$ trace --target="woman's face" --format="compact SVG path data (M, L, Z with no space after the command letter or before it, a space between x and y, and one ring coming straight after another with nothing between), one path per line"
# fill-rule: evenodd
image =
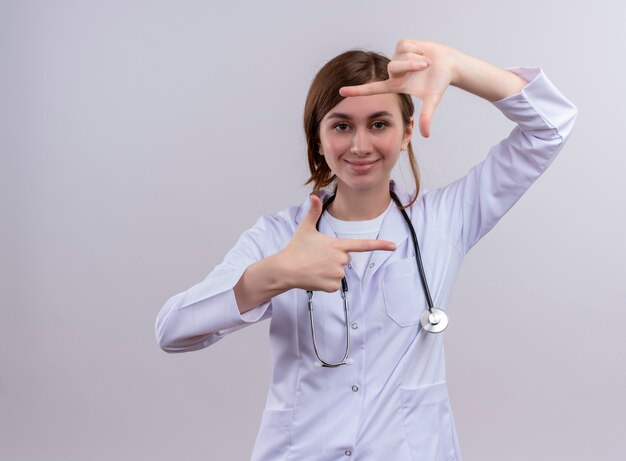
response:
M320 124L320 140L319 151L324 157L329 167L337 177L338 187L347 187L355 189L367 189L389 183L392 170L399 158L401 150L405 150L410 142L413 126L413 118L410 125L405 128L402 121L400 100L397 94L381 94L379 95L352 97L345 98L325 115Z

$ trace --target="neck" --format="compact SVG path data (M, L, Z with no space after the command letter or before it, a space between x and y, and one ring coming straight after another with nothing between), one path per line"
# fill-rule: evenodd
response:
M382 182L378 185L369 189L357 190L349 188L339 182L337 186L337 190L335 199L329 207L327 211L334 217L341 220L350 221L361 221L374 219L383 213L388 207L391 200L389 189L389 181Z

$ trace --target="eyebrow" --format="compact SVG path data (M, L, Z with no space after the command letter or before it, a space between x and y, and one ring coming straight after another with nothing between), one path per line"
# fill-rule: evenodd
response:
M329 114L328 119L344 119L351 120L352 118L351 116L347 114L334 112L334 113ZM385 111L377 111L379 112L372 113L368 118L370 119L388 116L392 116L391 112Z

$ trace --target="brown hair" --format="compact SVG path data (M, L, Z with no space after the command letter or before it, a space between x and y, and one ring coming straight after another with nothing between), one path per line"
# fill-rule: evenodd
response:
M304 129L307 143L308 159L311 175L305 184L313 183L313 190L316 191L331 184L336 178L328 166L325 159L319 152L318 148L320 140L319 135L320 124L323 118L330 110L344 99L339 93L339 89L344 86L359 85L376 81L383 81L389 78L387 67L390 60L377 52L358 50L350 50L339 55L325 64L315 77L309 89L306 100L304 112ZM414 105L410 95L404 94L398 94L400 100L403 123L406 128L410 123L410 119L414 112ZM407 150L411 169L415 182L415 195L405 208L411 206L416 199L420 187L419 173L411 142L409 142Z

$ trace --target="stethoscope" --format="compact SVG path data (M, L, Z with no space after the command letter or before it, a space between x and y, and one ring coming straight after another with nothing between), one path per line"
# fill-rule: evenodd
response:
M428 307L422 314L420 318L420 323L423 329L430 333L439 333L445 330L448 324L448 318L445 312L440 309L434 307L425 275L418 242L414 228L406 212L396 194L390 189L391 197L395 202L410 230L414 246L416 258L417 266L427 301ZM352 363L349 358L350 340L349 315L349 307L347 295L348 289L346 278L343 276L341 284L341 296L343 301L346 335L346 341L344 357L338 362L329 362L322 359L317 346L313 316L313 291L307 291L308 297L308 305L313 345L316 357L319 361L315 366L332 368ZM319 232L319 223L324 212L335 199L336 194L334 194L327 199L323 205L322 211L316 224L316 228Z

